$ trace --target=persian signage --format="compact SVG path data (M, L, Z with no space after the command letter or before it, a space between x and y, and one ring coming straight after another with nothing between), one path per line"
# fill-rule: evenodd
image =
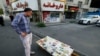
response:
M12 2L13 11L23 11L23 9L28 7L32 9L33 10L38 10L38 7L37 0L32 1L34 0L17 0L19 1Z
M64 2L57 1L49 0L41 0L41 6L43 11L64 11Z

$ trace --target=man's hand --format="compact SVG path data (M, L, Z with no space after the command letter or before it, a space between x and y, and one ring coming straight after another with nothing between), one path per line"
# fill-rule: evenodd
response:
M21 32L21 36L24 37L28 34L25 32Z

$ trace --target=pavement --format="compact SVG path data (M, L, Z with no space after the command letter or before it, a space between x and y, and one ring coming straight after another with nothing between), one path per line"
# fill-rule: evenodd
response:
M88 56L100 56L99 51L100 53L100 43L99 45L100 41L100 30L99 30L100 28L93 25L81 25L73 23L68 23L57 25L48 26L43 28L39 28L34 25L34 23L31 23L33 34L33 40L32 51L33 49L36 53L37 54L31 56L52 56L45 51L40 48L36 43L36 41L45 36L49 36L54 38L67 44L71 45L72 47L73 48L79 52L83 54L86 54ZM18 35L16 33L11 27L10 24L10 22L6 22L6 26L5 27L1 27L0 25L0 56L25 56L24 53L24 49Z
M72 48L73 48L79 52L84 54L88 56L100 56L99 51L100 53L100 43L99 45L100 41L100 28L95 26L96 25L81 25L73 23L65 24L67 23L60 25L48 26L44 28L40 28L32 26L34 27L31 28L36 29L32 31L34 32L38 35L41 36L45 37L43 36L48 36L52 37L56 39L72 46Z
M24 48L21 42L19 37L16 33L12 28L10 25L10 22L8 21L4 24L7 26L2 27L1 25L0 28L0 56L25 56L24 49ZM33 42L32 47L32 51L35 51L37 53L34 55L30 55L33 56L52 56L44 50L39 47L36 43L37 40L39 40L39 37L35 35L33 35Z

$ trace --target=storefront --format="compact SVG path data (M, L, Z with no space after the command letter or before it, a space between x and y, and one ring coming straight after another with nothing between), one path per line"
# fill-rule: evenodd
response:
M54 12L50 11L43 11L43 19L45 23L51 23L60 22L61 21L60 18L60 12L58 12L52 11Z
M61 14L64 10L64 2L57 1L49 0L41 0L41 5L42 11L42 15L44 23L52 23L61 22L61 17L62 19Z
M36 0L32 1L34 0L12 0L11 3L13 12L17 13L22 11L26 8L28 7L32 9L33 11L33 16L31 17L34 17L30 20L36 22L40 21L39 17L38 16L39 12L38 14L38 1Z
M65 11L65 18L68 19L75 19L77 15L77 13L79 9L78 7L72 6L68 6L68 11Z
M42 15L42 19L44 23L53 23L60 22L62 17L62 12L64 12L65 3L58 0L57 1L55 0L41 0L41 2L40 0L41 4L40 8L41 6ZM28 7L32 9L33 11L33 17L34 19L32 20L36 22L41 20L40 18L39 20L39 15L38 4L38 0L33 0L35 1L31 0L15 0L17 1L14 0L12 3L13 12L16 12L23 11L24 8ZM32 3L32 1L33 1L33 2Z

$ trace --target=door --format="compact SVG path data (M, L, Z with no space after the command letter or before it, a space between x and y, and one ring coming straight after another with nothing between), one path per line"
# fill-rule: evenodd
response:
M92 21L94 23L98 20L98 16L93 16Z

